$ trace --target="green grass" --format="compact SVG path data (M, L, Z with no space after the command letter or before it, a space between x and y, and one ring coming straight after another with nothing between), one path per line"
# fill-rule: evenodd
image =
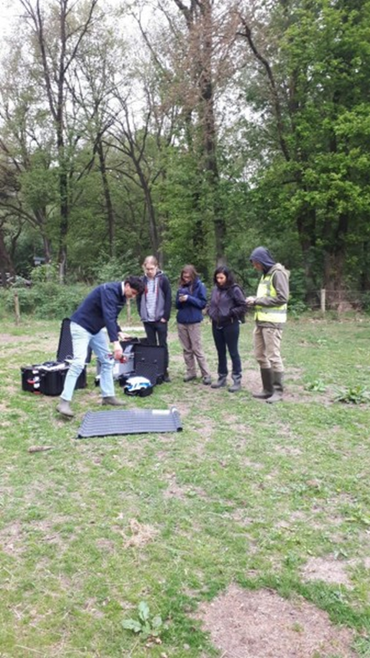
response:
M53 358L58 345L59 323L24 320L19 328L3 320L0 353L1 376L0 495L0 658L97 656L101 657L148 656L145 640L122 627L122 621L137 617L138 604L145 600L152 616L160 615L166 626L159 632L163 644L150 648L150 656L159 657L162 652L177 658L209 657L217 655L194 615L199 602L211 599L233 581L252 589L267 585L286 597L298 593L328 612L333 623L344 624L358 631L357 655L368 657L370 628L370 488L370 404L334 403L336 388L370 390L369 318L336 321L309 319L290 321L284 332L283 353L286 365L286 400L273 406L251 398L257 371L252 352L252 321L241 327L241 352L244 369L242 393L233 394L203 386L200 382L182 383L184 368L174 322L170 323L171 384L157 386L150 398L125 398L127 407L164 409L176 404L182 417L183 432L174 434L133 435L75 440L85 411L99 409L99 390L94 387L95 365L88 367L88 390L76 391L73 404L77 417L66 423L55 413L56 399L22 392L19 367ZM350 577L351 587L302 579L302 568L312 556L341 561ZM215 375L216 361L209 324L204 323L203 339L210 366ZM27 452L33 446L52 447L46 452Z

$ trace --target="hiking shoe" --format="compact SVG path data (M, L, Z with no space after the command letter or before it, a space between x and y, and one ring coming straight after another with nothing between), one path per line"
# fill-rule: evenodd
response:
M61 398L56 408L57 411L62 415L66 417L70 418L74 417L74 414L70 406L70 402Z
M212 380L210 376L205 376L204 378L203 376L202 383L205 385L210 385L212 384Z
M183 378L183 382L189 382L196 379L196 375L186 374Z
M121 401L114 396L107 396L102 398L102 405L118 406L122 406L124 404L123 400Z

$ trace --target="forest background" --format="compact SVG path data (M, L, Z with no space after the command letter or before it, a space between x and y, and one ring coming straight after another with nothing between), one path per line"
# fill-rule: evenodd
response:
M370 82L370 0L114 0L13 0L13 23L3 40L0 74L0 273L2 285L16 275L35 281L45 279L62 289L67 284L90 284L138 272L146 254L154 253L173 282L186 262L193 263L209 285L216 263L228 263L248 292L252 273L248 258L252 248L264 243L292 272L292 301L297 305L317 305L320 289L325 288L328 304L370 304Z

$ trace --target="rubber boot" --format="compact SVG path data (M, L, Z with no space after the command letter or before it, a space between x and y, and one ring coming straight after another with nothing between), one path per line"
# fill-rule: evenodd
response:
M254 398L262 399L266 399L271 397L274 393L273 384L273 372L271 368L261 368L260 371L263 389L260 393L253 394Z
M226 385L227 379L227 375L223 374L219 374L218 379L217 381L211 384L211 388L215 388L214 389L227 386Z
M240 374L232 374L233 383L228 389L229 392L236 392L240 390L241 390L241 383L242 375Z
M70 402L61 398L56 408L57 411L64 416L70 418L74 417L74 414L70 406Z
M273 403L281 401L283 398L283 391L284 389L283 384L284 372L273 372L273 387L274 391L273 395L266 400L267 403Z
M119 400L119 399L114 396L107 396L102 398L102 405L118 406L122 406L124 403L124 402Z

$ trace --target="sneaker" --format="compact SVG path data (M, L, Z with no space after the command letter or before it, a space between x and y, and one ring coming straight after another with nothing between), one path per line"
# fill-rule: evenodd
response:
M59 413L65 417L70 418L74 417L74 414L70 406L70 402L61 398L60 399L60 400L56 408L56 409Z
M203 377L202 381L204 385L211 385L212 381L211 377L210 376L207 376Z
M102 398L102 405L121 406L125 403L124 402L119 400L119 399L114 396L107 396Z
M196 375L186 374L183 378L183 382L189 382L196 379Z

